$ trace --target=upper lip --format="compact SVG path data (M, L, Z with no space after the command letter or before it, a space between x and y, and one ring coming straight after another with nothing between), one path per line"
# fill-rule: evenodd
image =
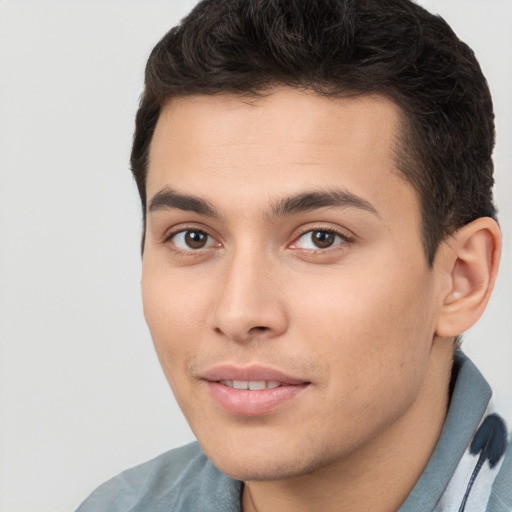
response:
M245 367L228 364L213 367L201 373L201 378L208 381L213 382L232 380L243 381L275 381L284 384L293 385L306 384L310 382L306 379L300 377L288 375L282 371L271 368L258 365L245 366Z

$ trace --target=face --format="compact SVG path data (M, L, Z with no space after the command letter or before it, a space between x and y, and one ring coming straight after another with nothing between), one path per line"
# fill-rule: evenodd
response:
M172 100L161 113L151 145L147 190L148 207L142 283L145 316L163 369L178 402L206 454L223 472L242 480L277 479L313 472L356 456L403 427L429 400L428 374L435 327L437 288L435 274L427 265L420 238L419 202L412 188L399 176L394 158L401 112L387 98L363 96L345 99L329 99L283 87L255 100L228 96L197 96Z

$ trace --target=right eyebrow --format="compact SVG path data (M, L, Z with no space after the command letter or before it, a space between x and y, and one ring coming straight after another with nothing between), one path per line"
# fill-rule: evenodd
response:
M149 203L148 212L155 212L164 209L179 209L185 211L193 212L203 216L218 218L219 214L211 204L203 199L190 195L186 195L180 194L169 188L165 188L154 195Z

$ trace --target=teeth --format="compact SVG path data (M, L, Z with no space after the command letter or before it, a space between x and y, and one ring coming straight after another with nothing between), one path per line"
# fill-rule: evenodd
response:
M266 388L266 384L265 381L250 381L248 384L249 391L250 390L259 390L264 389Z
M241 390L256 390L271 389L279 387L281 384L277 381L255 381L221 380L220 383L228 387Z

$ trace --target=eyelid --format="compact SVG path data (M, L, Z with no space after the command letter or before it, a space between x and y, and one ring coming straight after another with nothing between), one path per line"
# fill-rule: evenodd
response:
M312 251L325 252L339 248L340 245L350 245L355 239L355 235L343 228L323 225L312 225L300 228L300 231L293 236L293 240L289 247L293 249L302 250L312 252ZM306 249L300 247L296 247L297 242L305 235L309 233L313 233L316 232L322 232L329 233L342 238L344 242L340 243L336 243L326 248Z
M193 222L181 222L166 228L162 236L162 243L170 239L177 234L181 232L188 231L198 231L203 232L214 238L218 238L217 234L212 232L212 229L206 226L201 223Z
M347 229L342 227L322 224L309 224L298 229L292 236L292 241L288 246L289 248L311 252L317 251L320 252L326 252L337 249L340 245L344 246L349 245L356 239L355 235ZM220 240L220 236L209 228L201 224L191 223L190 224L184 223L172 227L167 230L162 237L161 245L170 245L174 237L181 233L189 231L196 231L204 233L213 240L217 244L209 244L205 247L197 249L189 248L189 250L177 247L173 251L184 253L197 253L217 247L222 247L223 244ZM294 247L302 236L316 231L329 233L342 238L342 242L335 243L327 248L307 249L299 247Z
M210 244L204 247L196 249L190 248L186 249L178 247L174 244L175 248L170 247L173 251L183 253L197 253L201 251L208 250L214 247L221 247L222 245L218 236L212 233L210 229L198 224L182 224L180 225L174 226L166 231L162 238L162 244L171 246L173 238L182 233L186 233L188 231L194 231L203 233L217 243L215 244Z

